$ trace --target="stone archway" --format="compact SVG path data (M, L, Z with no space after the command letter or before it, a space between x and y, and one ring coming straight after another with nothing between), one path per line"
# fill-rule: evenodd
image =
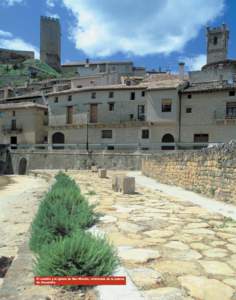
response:
M57 132L53 134L52 137L52 144L56 145L57 144L64 144L65 142L65 138L64 134L60 132ZM62 147L54 146L53 149L64 149L63 145Z
M169 134L165 134L162 138L162 143L175 143L175 141L173 135L168 133ZM163 145L162 148L162 150L175 150L175 146L173 145Z
M18 174L21 175L25 175L27 170L27 160L25 158L21 158L20 163L19 161Z

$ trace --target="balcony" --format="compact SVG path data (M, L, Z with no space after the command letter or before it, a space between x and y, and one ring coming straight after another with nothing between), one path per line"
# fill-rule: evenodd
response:
M222 124L226 125L228 124L233 125L231 124L236 124L236 110L232 110L222 111L223 110L219 111L217 109L214 113L214 119L216 123L217 124L221 125Z
M14 127L10 126L3 126L2 128L3 134L18 134L22 132L23 130L22 126L18 126Z

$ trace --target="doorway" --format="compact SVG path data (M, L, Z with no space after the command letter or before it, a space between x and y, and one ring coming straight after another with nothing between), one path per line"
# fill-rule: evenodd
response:
M23 157L20 161L18 170L18 174L20 175L24 175L26 174L27 166L27 160L24 158Z
M91 104L90 107L90 123L97 123L97 104Z
M17 149L17 136L11 136L10 139L11 149Z

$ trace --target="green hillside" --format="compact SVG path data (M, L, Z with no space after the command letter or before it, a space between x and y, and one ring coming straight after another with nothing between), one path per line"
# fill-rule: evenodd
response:
M22 84L29 79L32 79L36 81L41 80L47 79L56 78L60 77L61 75L47 64L43 63L39 60L34 59L30 59L21 63L13 65L7 64L0 64L0 86L2 86L6 84L12 83L15 85L20 85Z

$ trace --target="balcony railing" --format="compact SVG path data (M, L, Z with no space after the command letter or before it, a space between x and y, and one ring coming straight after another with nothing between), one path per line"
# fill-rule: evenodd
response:
M217 120L225 120L236 119L236 111L231 112L221 111L215 111L214 114L214 119Z
M24 130L23 129L22 126L15 126L17 127L11 126L4 126L3 125L2 130L4 134L20 133Z
M89 146L89 151L106 151L125 152L136 153L134 152L144 151L171 150L195 150L205 148L210 148L216 145L219 145L223 143L154 143L146 144L138 143L122 144L110 143L94 144L90 143ZM86 144L19 144L15 145L7 145L13 149L16 149L24 151L67 151L78 151L87 152Z

